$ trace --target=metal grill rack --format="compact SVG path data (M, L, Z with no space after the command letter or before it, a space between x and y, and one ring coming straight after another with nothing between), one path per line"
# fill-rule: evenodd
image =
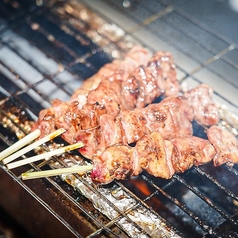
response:
M26 133L24 122L36 118L40 110L50 106L50 100L57 98L68 100L75 89L81 85L82 81L95 73L101 66L115 58L120 58L137 42L153 51L162 50L170 51L174 55L179 79L184 87L193 87L199 83L207 83L215 89L215 101L221 108L224 118L221 124L237 134L238 122L236 115L238 115L236 96L238 92L236 77L237 71L237 45L235 41L214 30L179 6L180 0L176 4L171 1L153 1L149 4L145 1L45 1L4 1L0 3L0 87L1 119L6 120L0 128L1 151L18 139L9 127L17 129L19 133ZM45 220L58 225L59 229L53 233L59 237L91 237L134 237L122 223L123 219L133 226L138 237L171 237L171 235L185 237L238 237L237 213L238 209L238 165L230 167L226 165L215 168L210 164L192 168L183 174L175 174L171 180L156 179L145 173L126 181L114 182L105 188L98 188L89 183L87 178L76 175L72 177L74 184L66 177L48 178L23 182L18 176L30 168L37 170L48 168L48 161L9 171L5 170L4 166L0 165L0 180L5 179L6 183L1 182L2 190L6 192L7 184L13 181L34 199L33 204L38 203L43 211L38 215L29 209L33 218L43 222L39 215L46 216ZM153 234L130 216L141 209L149 211L150 220L159 219L157 234ZM105 194L111 194L119 190L132 204L123 210L110 200ZM86 197L92 194L104 202L109 210L116 211L114 219L104 215L91 203L96 201ZM54 158L54 162L64 167L73 161L73 154L69 158ZM194 134L205 137L204 129L194 123ZM51 231L42 231L38 225L34 236L49 235ZM6 201L2 203L13 213L14 207L9 208ZM17 217L18 221L27 227L26 222ZM84 197L77 190L83 187ZM12 115L20 117L20 123ZM204 38L196 37L203 34ZM63 182L62 178L71 185Z

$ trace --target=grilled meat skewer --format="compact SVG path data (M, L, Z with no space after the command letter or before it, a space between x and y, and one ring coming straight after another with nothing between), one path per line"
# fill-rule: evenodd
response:
M42 132L41 137L52 132L56 127L55 123L64 117L68 117L69 111L76 110L82 110L83 113L92 114L94 113L93 105L95 105L95 110L101 109L104 113L116 115L121 111L134 109L136 107L143 107L152 102L152 101L163 93L170 95L178 95L180 88L176 78L175 68L172 57L168 52L157 52L151 59L146 67L142 66L137 67L125 80L125 71L121 70L118 71L100 81L98 87L87 94L87 103L83 105L81 101L74 101L73 99L77 98L75 93L70 102L62 102L59 100L52 101L52 107L41 111L39 115L39 118L33 129L40 128ZM164 91L167 89L171 91L168 92ZM101 104L99 107L96 105Z
M232 134L226 130L214 125L208 129L207 133L209 141L211 142L214 147L216 151L216 155L213 160L214 160L214 165L217 166L227 163L231 165L238 163L238 141L236 137Z
M170 140L177 137L192 135L192 126L191 122L194 118L195 112L198 107L202 107L207 114L200 115L200 122L202 123L202 116L204 115L204 124L210 123L210 125L217 124L219 120L219 116L217 110L215 110L214 104L211 99L211 94L207 93L211 89L206 85L200 85L188 92L188 94L203 94L204 101L199 102L203 105L198 105L199 101L192 102L192 96L188 100L185 96L173 97L168 97L164 99L159 103L151 104L144 108L132 110L126 110L122 111L117 115L107 114L104 107L98 104L93 105L91 104L79 110L76 103L70 106L64 116L60 117L55 123L57 128L64 128L68 131L63 134L63 138L70 144L82 141L85 146L80 149L80 153L84 156L91 159L93 155L102 153L105 148L111 145L118 144L122 144L126 145L137 141L146 134L156 131L160 132L163 136L164 139Z
M151 53L144 48L140 46L135 46L125 55L124 59L122 59L114 60L110 63L105 64L99 71L88 79L84 81L79 89L75 90L74 94L71 97L70 103L71 102L76 101L80 102L79 108L80 107L81 109L83 105L87 103L87 95L92 91L96 89L100 83L100 82L109 77L114 77L114 74L119 74L117 73L121 72L122 80L126 80L130 73L137 67L141 65L147 65L148 62L152 55Z
M238 141L236 137L226 130L214 125L207 130L208 140L193 136L187 136L175 138L171 140L164 140L163 136L158 132L152 132L151 134L143 136L136 144L135 147L132 147L124 145L115 145L107 147L101 155L95 156L92 158L93 162L93 170L91 174L91 177L94 182L105 184L109 183L115 179L119 180L124 179L130 175L137 175L144 170L156 177L168 179L172 177L174 173L181 173L192 167L193 165L198 166L209 162L213 160L215 167L225 163L232 165L238 162Z
M138 175L143 169L154 176L167 179L171 178L174 173L179 172L183 172L194 165L198 165L206 163L212 160L215 154L215 150L209 141L204 139L193 136L188 136L176 138L170 141L168 140L164 140L162 135L158 132L152 132L152 133L141 138L137 143L135 147L132 147L124 145L114 145L106 148L104 152L99 156L93 156L93 170L91 174L91 177L94 182L105 184L109 183L115 179L119 180L124 179L130 175Z

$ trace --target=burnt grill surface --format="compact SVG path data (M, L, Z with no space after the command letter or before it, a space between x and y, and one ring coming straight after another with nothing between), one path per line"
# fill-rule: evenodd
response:
M1 141L0 152L19 139L13 131L25 134L28 120L35 120L40 110L50 106L50 100L57 98L67 100L75 89L87 78L94 74L102 66L115 58L120 58L137 42L153 50L167 50L173 53L178 70L178 78L184 86L192 87L199 83L207 83L215 88L215 101L221 105L225 105L237 115L237 99L238 87L237 80L238 38L235 34L229 37L229 29L219 31L211 18L199 19L202 8L199 4L195 15L191 13L191 4L183 5L183 1L146 1L44 1L9 1L0 1L0 90L1 116L0 137ZM182 237L237 237L238 187L238 165L231 167L225 165L215 168L211 163L193 168L182 174L175 174L171 180L156 179L146 173L126 181L114 182L108 187L118 186L138 202L136 207L145 207L158 214L166 225ZM33 237L48 237L52 236L63 237L128 237L128 233L119 226L116 219L112 221L95 209L91 202L58 177L23 182L18 176L31 168L38 170L50 169L46 162L8 171L0 163L0 205ZM224 7L232 21L238 21L236 14L223 2L211 1L208 7L216 7L219 14ZM237 120L224 116L222 124L237 134ZM202 137L206 136L204 129L194 122L194 134ZM150 236L147 231L142 229L139 224L135 224L142 234ZM120 218L127 217L127 212L120 214ZM97 188L91 187L92 191L96 192ZM56 230L51 228L57 226Z

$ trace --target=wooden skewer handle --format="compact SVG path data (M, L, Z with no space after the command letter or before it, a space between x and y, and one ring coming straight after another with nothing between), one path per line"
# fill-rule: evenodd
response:
M23 180L27 180L31 179L47 177L60 175L65 174L78 173L83 174L81 173L86 173L92 170L93 166L91 165L86 165L84 166L76 166L67 168L63 168L50 170L43 171L31 172L27 172L22 174L21 176Z

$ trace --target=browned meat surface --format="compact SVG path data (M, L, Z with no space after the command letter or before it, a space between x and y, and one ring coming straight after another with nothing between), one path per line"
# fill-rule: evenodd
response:
M122 127L124 132L125 138L126 143L131 143L135 142L139 139L145 134L149 131L147 127L147 122L145 117L144 114L146 114L146 109L142 109L138 110L133 110L135 111L130 110L126 110L121 112L117 117L119 117L121 122ZM112 143L109 144L112 145Z
M218 166L225 163L231 164L238 163L238 141L236 137L228 131L217 126L213 126L208 129L207 133L209 140L213 145L215 147L216 153L215 157L214 158L214 166Z
M159 132L153 132L150 134L145 136L138 141L135 147L116 145L111 146L106 148L102 155L93 157L94 168L91 174L92 180L97 183L101 183L105 184L117 179L124 179L130 175L138 175L143 169L154 176L169 179L176 172L183 172L194 165L196 166L211 161L215 154L214 148L208 140L207 140L192 136L178 138L171 140L173 141L164 140L162 136Z
M42 135L47 135L54 131L55 131L55 123L56 119L62 114L62 110L63 112L67 110L69 106L69 105L66 101L65 103L57 99L56 99L52 101L52 107L40 111L39 115L38 120L34 125L32 128L32 130L34 130L38 128L41 130Z
M117 74L119 74L119 72L122 76L122 80L126 80L130 73L131 72L137 67L141 65L146 65L151 56L151 53L149 52L144 48L139 46L136 46L133 48L126 54L124 59L120 60L115 60L105 65L94 75L85 81L83 83L80 88L75 91L71 98L71 102L74 101L79 101L80 103L80 108L85 104L87 103L87 96L90 91L96 89L102 80L103 80L108 77L115 77L112 75Z
M158 104L151 104L143 110L145 111L144 115L147 121L147 126L150 131L158 131L162 134L165 139L171 139L176 137L188 135L192 135L192 126L190 121L184 108L187 108L187 101L185 98L177 97L168 97L163 100Z
M161 133L164 139L170 140L174 138L188 136L193 134L191 121L194 119L194 114L195 108L191 107L188 99L184 96L179 96L177 97L167 97L159 103L151 104L144 108L137 108L134 110L121 110L117 115L108 114L105 106L97 103L93 104L86 103L81 110L78 107L78 102L72 102L67 109L66 105L63 109L65 114L58 116L58 118L54 117L54 113L51 117L53 122L48 120L49 116L45 118L42 116L39 121L39 128L44 129L49 133L50 130L63 127L67 130L63 135L63 138L70 144L80 141L84 142L84 147L79 150L83 156L91 159L93 155L102 153L106 147L116 144L123 144L125 145L136 142L145 135L146 135L154 131ZM204 87L198 87L198 89L193 89L197 92ZM207 96L206 93L204 96L204 101ZM207 108L210 109L209 104L207 104Z
M98 147L98 151L102 151L105 148L111 145L118 144L127 144L126 138L125 137L125 133L122 127L121 121L119 117L114 117L113 115L107 114L105 114L100 117L100 121L99 123L100 125L99 130Z
M131 110L135 108L142 108L151 103L155 99L167 90L171 90L172 91L167 93L170 95L177 96L180 90L179 85L177 81L175 68L173 62L172 56L168 57L168 52L156 52L152 58L155 65L152 70L151 66L147 66L141 65L136 68L129 74L127 78L125 76L125 71L118 71L111 75L107 77L99 83L98 87L93 90L89 91L87 98L87 103L93 104L97 102L101 104L105 105L107 112L115 114L122 110L127 109ZM170 70L174 72L170 76L171 80L168 80L167 75ZM172 80L173 75L173 86L167 86L168 84L170 85ZM159 72L156 75L153 71L158 69Z
M108 78L100 82L99 86L94 90L90 91L88 94L87 100L87 104L93 104L98 103L104 106L107 112L108 113L113 114L115 115L119 113L121 109L125 109L122 103L121 88L121 80L122 78L118 75L113 75L115 78L108 79L110 78Z
M174 96L179 94L180 89L178 81L176 79L176 71L174 61L172 55L168 52L158 52L158 54L155 54L149 61L148 65L150 69L152 72L152 74L157 80L158 85L160 85L160 89L161 93L165 93L166 96Z
M178 136L183 136L192 135L192 125L182 108L183 108L182 103L187 101L177 97L170 97L158 103L152 104L142 109L128 110L121 111L118 115L106 114L104 107L98 104L91 104L89 110L84 107L83 109L79 110L75 102L72 105L65 115L57 120L55 124L58 128L64 127L68 130L63 134L63 138L70 143L81 141L83 142L85 146L79 150L86 158L92 158L92 155L99 154L108 146L116 144L125 144L125 145L136 142L145 135L154 131L160 132L164 139L172 139Z
M194 118L198 123L199 124L207 126L213 125L218 123L220 119L219 114L217 108L212 100L212 96L213 92L212 88L207 85L203 84L201 84L195 88L190 90L184 94L190 104L191 107L194 108Z
M141 108L150 103L157 97L164 92L160 90L162 85L158 83L158 78L154 77L149 67L141 66L140 66L129 76L127 80L123 81L122 86L122 92L123 96L127 99L126 104L127 109L132 109L136 107Z
M38 120L34 126L33 125L33 130L37 128L41 128L42 136L44 136L55 130L55 120L62 116L66 113L72 102L76 101L78 102L77 106L80 110L87 102L87 97L89 92L97 88L101 81L109 77L114 78L119 74L120 74L121 79L125 80L128 76L134 69L140 65L146 65L152 54L142 47L136 46L130 51L126 54L124 59L120 60L115 60L109 63L104 66L94 75L90 78L84 81L80 88L75 91L71 98L70 102L64 102L58 99L54 100L52 103L52 107L43 110L40 114ZM105 96L101 93L98 98ZM104 89L102 84L102 86L100 90ZM117 85L114 86L117 87ZM102 101L102 99L99 100ZM116 110L116 108L113 109Z
M211 161L215 155L215 150L211 143L207 140L198 137L192 136L188 136L184 137L176 138L170 141L175 145L174 152L174 154L172 162L175 172L183 172L185 171L194 165L197 166Z
M132 109L136 107L141 108L150 103L164 92L164 85L171 82L167 78L168 71L171 70L175 72L172 57L167 57L167 52L156 52L153 57L153 61L155 65L153 69L159 68L157 74L151 71L151 66L140 66L130 73L130 76L126 78L125 74L129 75L129 69L133 68L125 64L124 60L119 62L127 68L127 70L122 70L122 65L119 71L115 71L109 76L102 79L96 88L87 93L87 104L82 104L83 101L62 102L62 110L58 113L59 109L53 107L46 110L44 115L51 114L55 114L54 118L51 122L43 117L40 117L34 128L40 128L43 122L47 128L53 130L59 125L58 121L67 123L72 123L67 119L69 112L73 110L67 108L67 104L71 109L73 104L76 112L80 114L79 109L91 108L90 105L99 104L105 108L105 113L110 114L117 115L120 111ZM129 89L131 82L131 78L135 78L137 83L136 90L136 94ZM179 87L178 83L172 87L166 87L172 90L171 94L175 93L177 95L179 91ZM177 81L175 73L170 73L175 77L173 82ZM161 91L159 83L163 81L162 85L163 89ZM125 59L128 64L132 60ZM76 99L76 91L72 98ZM41 136L47 135L45 134L43 129ZM163 72L163 66L165 67L166 73ZM65 125L66 129L70 127L70 125ZM46 125L48 121L52 125ZM105 66L108 71L109 66ZM86 114L91 114L89 110ZM58 103L60 107L60 102L58 99ZM97 74L100 76L102 72ZM166 78L162 78L164 74ZM178 90L174 90L176 86ZM47 129L47 134L50 132ZM77 102L77 109L75 103ZM119 63L115 63L115 65L113 67ZM89 104L89 106L85 105Z
M164 93L167 96L178 96L180 89L177 79L175 67L172 55L167 52L156 52L150 60L147 67L141 66L136 69L133 74L129 76L128 80L124 80L122 84L123 91L123 95L127 100L126 105L128 109L141 108L147 105L153 101L157 97Z
M156 177L166 178L170 178L174 174L174 170L172 166L171 160L172 156L171 151L172 153L173 146L169 141L165 140L164 139L160 133L156 132L154 132L150 133L152 134L146 135L137 142L135 149L133 160L138 160L140 165L141 169L145 170ZM133 171L133 175L138 175L140 171L137 168L137 171ZM137 157L139 158L134 158Z
M211 127L208 131L208 137L210 141L192 136L193 132L191 121L196 120L199 124L207 126L216 125L219 121L218 111L212 100L212 89L206 85L200 85L182 95L180 89L172 56L167 52L157 52L149 60L149 53L142 48L135 48L122 60L118 60L106 65L96 74L84 83L80 89L76 90L69 102L62 102L58 100L54 100L51 108L42 111L33 129L40 128L43 136L59 128L65 127L66 131L62 137L71 144L81 141L85 146L79 149L80 153L93 161L94 167L92 173L92 179L99 183L107 183L115 179L124 179L130 175L138 175L143 169L154 176L169 179L175 172L183 172L192 166L196 166L210 161L214 158L214 163L218 165L226 162L233 163L237 162L237 140L215 127ZM150 104L162 94L166 97L159 103ZM218 140L211 139L216 133L218 136ZM133 143L134 147L129 146Z
M64 128L68 131L61 136L69 143L72 144L80 141L84 141L84 146L81 151L83 155L85 154L90 159L98 148L97 143L97 139L98 135L97 135L100 122L99 121L101 115L105 114L105 108L98 104L86 104L81 110L77 106L77 102L73 102L67 110L64 116L58 118L55 122L55 126L58 128Z
M96 181L100 182L101 181L105 183L111 182L112 180L116 179L121 180L119 179L124 179L128 176L129 176L132 170L132 159L133 148L132 148L128 146L120 145L116 145L118 146L113 146L109 147L102 153L100 157L95 156L93 160L94 164L94 168L91 174L93 180Z

